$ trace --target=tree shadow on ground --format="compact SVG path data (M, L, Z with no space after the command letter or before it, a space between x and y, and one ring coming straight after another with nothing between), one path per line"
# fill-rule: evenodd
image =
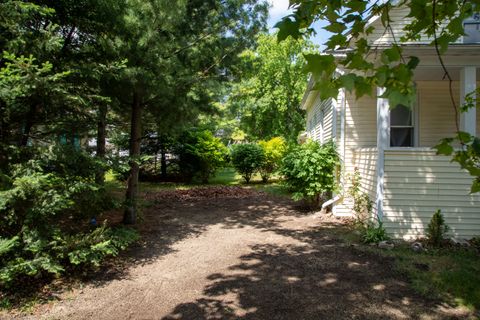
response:
M106 286L111 280L129 279L129 267L146 265L155 261L162 256L175 252L174 245L179 242L188 238L199 236L207 230L209 226L220 224L225 228L240 228L251 227L266 231L277 229L287 216L304 216L309 214L307 209L285 197L270 195L250 189L247 196L203 198L183 200L175 197L156 199L151 197L155 192L149 194L151 204L140 211L141 220L136 227L141 235L141 240L120 255L120 259L112 259L106 263L105 267L95 272L91 272L85 277L80 278L94 287ZM118 212L114 223L120 223ZM174 196L175 190L167 191Z
M236 198L223 197L207 199L191 199L187 201L166 198L154 201L154 205L144 211L144 222L139 227L145 242L130 251L129 256L133 258L135 264L146 265L162 256L174 252L176 243L190 237L197 237L214 225L234 229L251 227L266 233L270 232L302 242L306 245L288 245L262 244L251 246L251 252L240 257L240 263L229 267L229 272L221 274L215 273L208 276L208 284L204 289L202 297L194 301L180 304L163 320L180 319L367 319L460 319L465 317L444 313L438 308L438 301L426 299L416 294L408 287L404 278L393 270L393 261L352 247L342 242L338 237L338 232L345 232L346 227L335 220L321 222L310 228L296 228L284 223L291 219L311 216L312 212L287 198L258 193L249 196Z
M240 228L251 227L265 231L278 229L280 224L289 216L304 216L309 214L306 210L301 210L287 198L267 195L253 191L256 195L240 198L228 198L200 199L185 201L170 201L166 200L158 201L144 212L144 222L139 225L139 230L144 241L131 249L129 255L139 264L147 264L161 256L174 252L173 244L190 237L195 237L206 231L209 226L221 224L223 228Z
M143 221L137 226L142 236L142 241L124 254L126 262L122 269L103 277L95 277L90 284L96 287L107 285L112 279L128 279L131 268L148 265L168 254L175 253L177 243L189 238L199 237L212 227L236 230L249 227L256 235L275 236L285 240L282 244L275 239L249 245L223 271L204 275L203 291L192 301L186 301L176 305L164 319L319 319L454 319L463 317L439 311L437 302L417 295L407 286L404 278L393 270L392 260L353 247L341 241L337 236L347 228L334 219L325 219L299 208L297 204L286 198L254 192L246 196L236 197L217 197L193 199L177 199L172 190L172 197L165 197L148 199L153 204L143 210ZM166 294L159 290L158 295Z
M439 309L436 301L426 299L412 292L402 277L394 272L392 261L341 243L333 236L334 232L332 228L339 228L334 224L325 224L326 229L320 229L303 231L288 229L277 229L282 235L289 236L309 242L308 246L280 246L267 244L251 246L251 253L241 256L241 263L231 266L226 274L212 274L208 277L209 283L204 289L204 297L192 302L179 304L162 320L184 319L357 319L461 319L466 316L444 313Z

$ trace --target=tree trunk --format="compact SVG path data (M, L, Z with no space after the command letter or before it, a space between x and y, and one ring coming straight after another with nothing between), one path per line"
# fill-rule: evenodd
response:
M99 110L99 114L97 126L97 138L96 153L96 157L100 160L104 160L106 153L106 126L107 106L105 105L101 105ZM105 170L102 165L96 174L95 180L97 184L103 185L104 183Z
M32 128L33 127L37 109L36 105L32 104L30 107L29 111L26 116L25 126L24 127L22 131L22 134L20 142L20 146L24 147L27 146L29 137L30 137L30 133Z
M6 150L6 146L8 141L8 123L4 121L4 105L0 99L0 172L6 172L6 170L8 166L8 158Z
M161 177L162 179L166 179L167 177L167 166L166 155L165 144L162 142L160 146L161 160Z
M157 163L158 151L156 151L154 157L154 173L157 174Z
M126 204L123 221L124 224L135 224L137 215L137 201L139 169L138 159L140 155L141 133L141 127L142 107L138 93L134 93L132 106L130 144L130 173L127 181Z

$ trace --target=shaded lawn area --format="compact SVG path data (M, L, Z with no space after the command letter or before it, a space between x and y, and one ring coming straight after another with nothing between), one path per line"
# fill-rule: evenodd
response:
M213 177L211 177L209 182L207 185L195 182L189 184L185 183L161 182L141 182L139 186L139 192L153 192L161 190L181 190L190 189L195 187L223 185L224 186L240 186L253 188L259 191L263 191L275 195L289 195L288 191L282 186L279 176L273 176L268 183L263 183L261 177L258 173L253 176L249 184L246 184L243 178L231 167L227 167L218 170ZM106 175L106 185L109 190L119 195L119 199L121 199L122 193L125 189L125 183L114 179L116 178L111 173Z
M353 226L346 229L338 229L338 235L347 243L357 245L360 250L373 253L379 256L392 259L394 269L400 274L404 275L408 280L409 285L418 293L425 297L441 300L450 305L467 307L480 319L480 248L453 247L437 249L427 247L427 251L416 252L411 249L411 244L407 242L398 242L393 250L383 250L376 247L361 244L361 237L355 231Z
M391 251L382 251L381 255L394 258L396 270L407 275L413 288L422 295L428 297L439 298L451 304L463 305L467 307L471 310L476 310L480 318L480 303L480 254L473 249L468 250L460 248L438 249L431 250L425 253L416 253L410 248L408 244L403 244Z

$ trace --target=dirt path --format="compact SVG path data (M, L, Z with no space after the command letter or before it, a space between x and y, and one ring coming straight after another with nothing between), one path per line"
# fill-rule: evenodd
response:
M300 211L289 200L249 191L232 191L233 197L211 196L186 199L170 193L146 195L155 204L144 212L146 222L142 226L145 243L130 252L135 262L123 273L107 281L94 281L82 290L64 295L62 301L44 307L32 318L55 319L270 319L448 319L456 318L447 309L414 294L391 268L391 261L376 257L344 244L335 237L335 231L342 226L334 219L328 219Z

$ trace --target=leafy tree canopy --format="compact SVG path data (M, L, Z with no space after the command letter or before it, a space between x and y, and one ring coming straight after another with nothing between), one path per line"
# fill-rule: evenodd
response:
M278 43L275 35L262 34L258 38L258 46L256 50L246 50L241 54L243 65L244 78L240 83L234 86L227 102L235 118L239 119L241 129L253 140L273 138L279 136L291 141L295 141L299 132L304 128L304 111L300 109L300 102L306 87L307 80L304 70L307 62L301 52L314 52L315 46L310 42L306 40L295 41L291 39Z

